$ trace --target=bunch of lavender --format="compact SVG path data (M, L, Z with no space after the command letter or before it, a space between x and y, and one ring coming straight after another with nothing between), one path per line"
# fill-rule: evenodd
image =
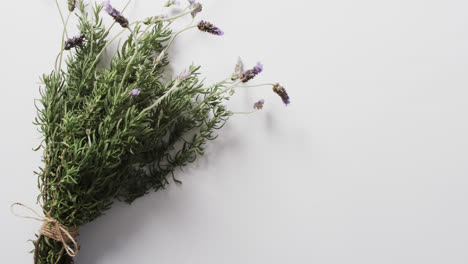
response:
M141 21L130 21L107 0L101 5L93 5L91 14L83 1L68 1L69 15L76 13L80 34L66 40L68 18L62 17L64 26L62 47L54 70L42 76L41 96L35 123L44 137L38 149L43 149L43 166L37 171L40 193L38 200L42 205L43 213L68 230L79 227L93 220L109 208L116 199L130 203L152 190L157 191L169 184L168 177L174 178L174 169L187 165L201 155L207 142L216 138L216 133L234 113L228 110L224 102L232 96L232 91L252 79L264 69L260 63L252 69L244 71L242 63L239 59L234 73L226 79L211 85L205 85L199 77L199 66L190 66L186 71L172 78L163 77L163 73L169 62L169 48L178 34L192 28L219 36L224 33L210 22L202 21L176 32L168 28L174 19L190 14L194 19L202 9L201 3L189 0L187 7L178 15L170 18L166 16L154 16ZM41 233L34 242L34 261L41 264L71 263L78 250L69 240L57 240ZM107 66L99 67L103 53L111 43L118 39L125 31L130 33ZM270 84L286 105L290 99L283 87L278 84ZM109 27L105 26L101 18L108 14L116 21ZM109 39L109 31L115 25L121 27L121 31ZM263 99L252 105L256 109L261 109L264 103ZM178 1L168 1L165 6L171 6ZM59 237L66 236L60 232Z

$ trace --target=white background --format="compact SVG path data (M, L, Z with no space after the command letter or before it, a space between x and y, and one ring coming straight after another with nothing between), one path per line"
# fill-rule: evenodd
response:
M468 89L468 2L464 0L398 0L386 1L364 0L294 1L248 0L206 0L199 18L214 22L227 33L222 38L192 30L181 36L172 50L171 57L175 74L193 62L200 65L209 82L222 79L231 73L237 56L241 55L247 66L253 66L258 60L264 62L264 71L254 83L279 81L288 89L292 103L286 108L269 87L239 90L230 105L234 111L249 111L254 101L265 98L265 109L253 115L235 115L216 141L210 143L206 156L177 174L183 185L172 184L165 190L150 194L130 205L118 203L102 217L82 228L79 238L81 249L76 264L158 263L163 264L281 264L286 263L355 264L396 263L403 264L468 263L468 136ZM30 239L39 228L40 222L13 217L9 211L10 203L18 201L39 208L34 202L38 192L33 172L40 164L40 153L30 150L40 142L39 134L31 123L35 115L33 99L38 98L39 74L50 72L60 47L62 26L53 0L36 0L32 1L4 1L0 18L2 37L1 43L0 148L2 174L0 188L0 260L6 263L32 263ZM161 2L156 0L133 2L125 13L131 21L162 12ZM121 8L125 2L114 0L114 7Z

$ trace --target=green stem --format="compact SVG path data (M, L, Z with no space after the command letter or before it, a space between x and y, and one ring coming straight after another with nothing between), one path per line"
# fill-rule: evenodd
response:
M198 26L195 25L193 26L189 26L181 30L174 34L171 40L167 46L166 45L165 51L167 51L174 41L177 36L181 33L187 30Z
M209 89L215 86L218 86L226 84L232 84L235 82L230 82L231 78L229 77L225 79L214 84L207 87L203 88L205 90Z
M224 93L237 87L239 86L237 86L239 83L239 81L238 81L233 84L234 85L229 86L222 90L214 94L214 96L216 96Z
M173 23L173 19L174 20L181 17L181 16L178 15L178 16L173 17L168 20L169 23L168 23L164 26L162 30L164 31ZM189 8L190 7L186 7L183 11L182 9L182 13ZM183 14L188 14L189 12L185 13ZM161 21L165 21L167 20L163 20Z
M202 106L206 105L206 102L214 96L216 96L216 94L212 94L207 96L201 101L193 108L189 110L185 111L180 111L179 114L172 120L176 120L180 117L188 113L193 112L199 111L199 110ZM149 107L143 110L140 114L141 115L159 105L159 104L164 98L168 96L169 92L171 92L177 86L173 86L169 91ZM208 89L213 87L214 86L222 85L229 82L227 81L231 79L230 78L226 78L228 79L223 80L208 87L203 89ZM171 121L164 126L159 129L164 130L168 128L172 123Z
M94 61L93 62L90 66L90 70L86 73L86 75L84 79L87 79L88 76L91 71L91 69L99 60L101 56L111 43L114 41L122 34L127 30L130 28L124 28L118 33L109 41L106 44L102 49L97 55ZM129 26L135 24L139 22L134 22L129 25Z
M167 53L167 52L169 48L172 44L174 41L176 37L176 36L185 31L191 28L195 27L197 26L189 26L185 28L174 34L169 43L164 49L162 52ZM170 23L169 24L165 26L163 30L165 30L165 29ZM190 23L193 23L193 19L192 22Z
M130 68L133 61L136 57L138 49L139 42L146 32L151 26L148 26L140 35L137 39L136 34L129 28L128 28L135 39L135 51L127 65L126 69L122 78L121 82L119 86L118 92L120 93L123 87L124 82L128 74Z
M170 18L159 20L157 20L161 22L174 20L184 16L190 13L191 11L183 12L188 8L188 7L186 8L182 11L183 13L180 14Z
M62 63L64 49L65 39L66 29L71 13L69 13L67 17L66 22L65 22L63 31L62 36L61 51L59 57L59 66L57 71L57 66L56 68L57 72L59 72L61 71L61 67Z
M264 84L252 85L246 85L236 86L239 87L246 87L244 88L253 87L270 86L274 86L276 84L268 83L262 83Z
M122 30L117 34L109 41L106 44L100 52L99 52L91 66L92 66L97 63L99 59L102 54L113 41L127 30L125 27L123 30Z
M245 112L231 112L234 114L251 114L256 112L259 110L253 110L255 111Z
M238 80L237 82L234 82L234 84L230 86L229 86L214 95L218 95L238 87L246 88L249 87L256 87L265 86L269 85L274 86L274 84L268 83L256 85L252 85L246 86L238 85L240 84Z
M54 1L56 2L56 5L59 12L62 23L64 27L66 28L65 25L66 25L63 14L61 10L59 5L58 0ZM67 29L65 29L66 35L67 33L67 37L68 39L68 34L66 30Z
M163 99L165 99L172 91L177 90L175 89L181 86L173 85L164 95L159 98L150 106L146 108L140 112L140 116L141 116L152 109L159 105Z
M134 32L129 28L127 29L130 30L131 34L135 40L135 49L134 53L130 59L130 60L128 63L125 71L120 84L119 87L118 91L120 92L123 86L123 84L126 78L132 63L136 56L138 50L139 38L137 38ZM142 34L147 30L146 28L145 30Z

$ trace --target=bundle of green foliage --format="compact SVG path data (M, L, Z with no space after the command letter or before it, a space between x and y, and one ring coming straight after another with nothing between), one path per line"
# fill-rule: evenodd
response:
M69 231L90 222L107 210L115 199L130 202L152 190L160 190L166 186L175 169L192 162L203 153L205 144L216 137L215 132L222 127L233 113L227 109L224 103L231 95L234 88L250 80L263 70L260 64L245 72L239 60L235 74L222 81L206 87L200 79L197 66L190 66L188 70L173 78L164 77L163 73L168 63L168 48L179 33L190 28L194 28L217 35L222 35L222 31L210 23L203 21L175 33L168 28L174 19L187 15L194 17L201 11L201 3L190 0L188 6L177 16L170 18L159 16L131 23L107 1L102 5L87 6L81 1L69 1L69 11L78 17L80 35L63 41L55 69L49 74L43 75L40 103L37 107L38 113L35 123L44 137L39 149L43 149L43 167L37 172L40 195L37 200L42 203L43 213ZM55 239L41 233L34 242L35 247L34 254L35 264L71 263L79 248L68 239ZM108 65L102 66L102 53L124 32L130 32ZM283 87L278 84L270 84L286 105L290 99ZM101 17L108 14L116 21L109 28L105 27ZM121 32L109 40L108 35L113 25L121 26ZM67 68L62 70L62 58L66 51L69 55L64 64ZM257 109L262 109L264 101L260 100L253 106ZM62 16L65 37L68 19ZM166 5L171 6L176 1L168 1ZM59 237L64 237L69 234L60 233Z

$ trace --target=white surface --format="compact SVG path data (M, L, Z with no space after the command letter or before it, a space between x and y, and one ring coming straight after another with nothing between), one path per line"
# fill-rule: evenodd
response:
M266 69L255 82L279 81L287 87L293 102L286 109L268 87L238 92L231 104L232 109L242 111L249 109L254 101L262 97L266 100L264 112L249 116L235 116L222 131L220 138L209 146L206 156L176 176L185 182L179 186L172 183L167 190L150 194L131 205L117 204L104 216L81 229L78 264L163 263L174 264L231 264L284 263L359 264L392 263L407 264L468 263L468 176L467 72L468 68L468 2L451 0L334 1L206 0L201 18L213 21L227 33L223 38L191 31L180 38L172 55L176 73L192 62L202 65L203 72L211 80L218 80L231 73L236 57L241 54L248 66L261 59ZM32 263L31 246L28 242L41 223L13 217L8 206L16 200L33 206L37 193L36 178L32 173L40 164L40 154L30 150L40 142L32 122L35 112L32 99L38 97L38 76L51 69L60 44L61 25L53 0L5 1L2 5L1 75L3 84L0 98L2 182L0 189L2 231L0 237L1 262L16 263ZM135 2L126 13L131 19L159 13L161 2L152 0ZM121 8L123 1L114 1Z

